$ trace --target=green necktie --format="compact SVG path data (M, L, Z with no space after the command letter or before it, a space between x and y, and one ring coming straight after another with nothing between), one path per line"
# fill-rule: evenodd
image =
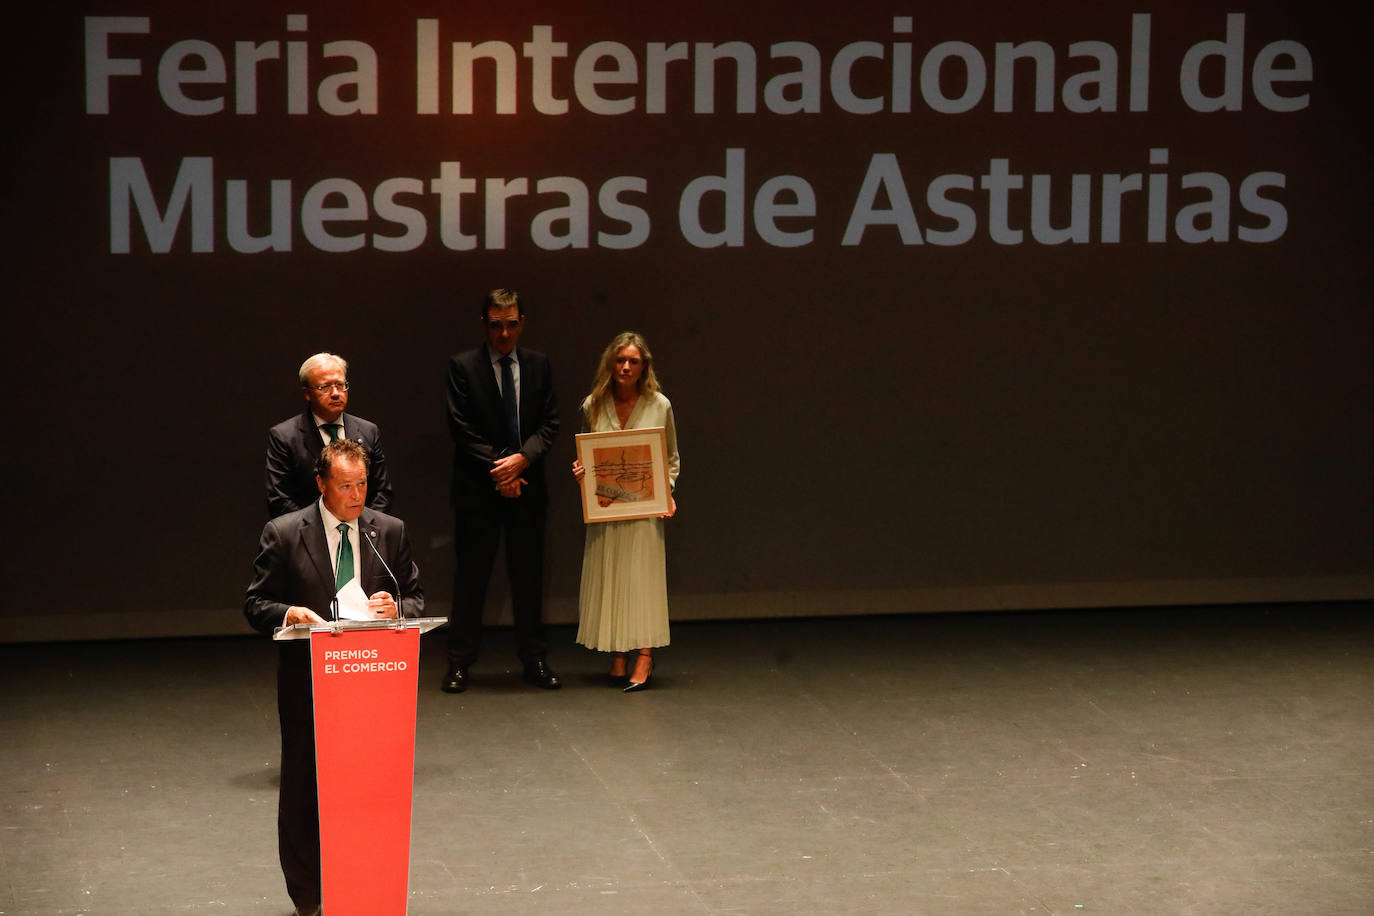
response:
M337 528L341 535L340 545L338 550L336 580L336 590L342 589L346 584L354 578L354 562L353 553L349 537L350 526L346 523L340 523Z
M322 428L328 431L330 442L338 441L339 436L340 424L334 423L329 424L321 424Z

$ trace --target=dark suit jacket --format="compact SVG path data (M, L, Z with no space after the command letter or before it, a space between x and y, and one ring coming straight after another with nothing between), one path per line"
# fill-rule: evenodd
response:
M279 642L277 681L282 754L278 827L283 871L293 897L301 894L303 903L319 900L320 871L313 710L313 692L308 639ZM318 504L273 519L263 528L253 579L247 591L243 613L255 629L268 635L282 622L289 605L307 606L326 619L332 618L330 605L335 593L333 570ZM399 581L401 615L418 618L423 610L423 596L403 521L366 508L359 517L359 583L368 596L381 589L393 593L398 589L364 539L371 539Z
M315 478L314 465L323 447L323 440L308 409L301 414L280 423L270 429L266 458L266 485L269 516L274 518L306 507L317 501L320 495ZM360 442L369 452L369 466L367 507L384 512L390 507L392 496L378 425L345 412L340 418L342 436Z
M247 591L244 612L251 626L269 636L282 622L288 608L293 605L306 606L327 620L332 619L331 604L335 595L334 573L318 504L270 520L263 529L253 579ZM395 592L395 586L370 548L361 541L375 531L374 544L399 581L401 614L408 617L419 617L423 609L423 594L403 521L366 508L360 515L359 572L361 589L369 596L377 591Z
M494 461L503 456L507 436L500 392L486 346L450 357L447 381L448 426L455 445L450 503L457 509L472 510L498 505L504 498L496 493L489 475ZM514 352L520 371L520 421L523 440L520 451L531 463L524 473L527 484L518 500L534 508L541 508L548 502L543 463L560 427L550 363L544 354L518 347Z

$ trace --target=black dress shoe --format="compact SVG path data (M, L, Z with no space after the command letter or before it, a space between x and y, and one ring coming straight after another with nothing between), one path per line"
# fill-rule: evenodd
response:
M455 663L451 663L446 674L441 681L441 688L444 692L453 693L462 693L467 687L467 672L465 667Z
M541 659L525 665L523 677L525 681L543 689L557 689L561 687L561 682L555 673L550 669L545 661Z

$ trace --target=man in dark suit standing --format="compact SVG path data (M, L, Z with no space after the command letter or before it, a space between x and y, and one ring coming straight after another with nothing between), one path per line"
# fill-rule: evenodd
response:
M448 425L455 445L451 492L455 521L456 562L453 603L449 626L449 667L441 683L443 690L456 693L466 689L468 669L480 652L483 608L499 542L504 535L518 652L527 682L549 690L562 685L548 665L542 621L543 559L547 502L544 461L560 428L550 364L545 354L517 347L526 319L517 292L499 288L486 295L481 312L486 338L485 346L450 357L447 376Z
M355 580L368 601L354 615L380 618L419 617L423 609L423 594L403 521L365 507L368 484L368 451L357 441L342 439L323 447L317 466L317 500L307 507L273 519L264 527L243 612L254 629L269 635L279 626L336 619L339 592ZM299 913L317 913L321 899L320 855L311 674L308 640L279 642L278 673L278 704L282 749L278 820L280 860L289 893Z
M273 518L311 505L318 500L315 477L315 465L322 448L328 442L343 438L361 442L369 453L368 508L383 512L390 508L392 497L378 425L344 412L348 401L347 362L335 354L318 352L303 363L298 374L307 409L301 414L283 421L270 429L266 460L266 481L269 516Z

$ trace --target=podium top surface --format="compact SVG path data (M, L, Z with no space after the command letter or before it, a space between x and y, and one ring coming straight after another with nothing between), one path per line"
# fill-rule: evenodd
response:
M447 618L439 617L384 619L362 621L344 620L321 623L300 623L288 626L279 627L274 631L273 640L278 641L308 639L313 632L341 633L361 630L406 629L419 628L421 635L439 626L448 622Z

